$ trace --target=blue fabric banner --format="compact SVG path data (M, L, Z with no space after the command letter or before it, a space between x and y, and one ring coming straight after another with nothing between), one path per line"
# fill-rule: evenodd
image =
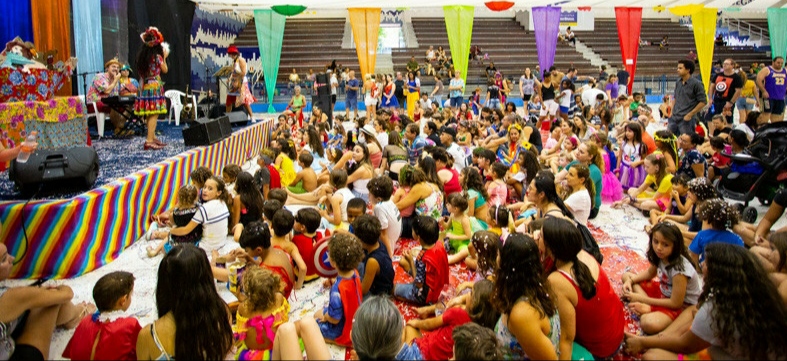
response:
M0 46L4 47L7 42L18 36L23 40L33 42L33 34L31 4L29 0L16 0L12 1L0 1Z
M78 59L77 68L78 73L89 73L86 78L86 84L91 84L95 74L102 71L104 62L103 55L103 48L97 44L103 44L102 39L101 6L101 0L72 0L72 6L73 18L75 54ZM85 87L81 75L78 79L78 93L84 96Z

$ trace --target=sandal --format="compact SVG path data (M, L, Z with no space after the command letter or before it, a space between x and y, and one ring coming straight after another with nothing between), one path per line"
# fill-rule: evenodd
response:
M96 306L91 303L83 302L76 306L81 306L82 310L73 318L67 322L62 325L63 328L68 329L72 329L78 326L82 319L87 316L93 313L97 310Z

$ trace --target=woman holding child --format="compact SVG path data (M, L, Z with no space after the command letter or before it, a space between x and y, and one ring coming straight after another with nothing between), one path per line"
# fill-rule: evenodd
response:
M430 156L419 160L418 167L413 169L409 164L400 170L404 173L408 172L412 173L412 187L407 194L396 202L397 207L401 212L411 206L415 206L415 212L409 217L403 217L402 222L402 238L412 238L412 222L415 217L420 215L424 216L428 216L436 219L442 216L444 200L443 189L437 174L435 161Z

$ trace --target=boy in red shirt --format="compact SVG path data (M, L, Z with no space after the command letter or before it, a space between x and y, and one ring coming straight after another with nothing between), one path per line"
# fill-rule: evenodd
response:
M66 347L62 355L65 358L76 360L100 359L109 360L137 360L136 349L137 337L141 329L138 320L125 314L130 305L135 279L130 272L118 271L107 274L99 279L93 289L93 295L98 311L93 315L83 318Z
M436 303L443 288L449 281L449 271L447 254L442 242L437 242L439 235L439 228L436 220L425 216L417 216L412 225L413 238L419 242L422 248L417 254L408 252L404 256L399 262L400 266L414 277L413 283L395 284L394 293L397 298L421 305Z
M294 227L294 235L292 242L295 244L306 264L306 276L304 280L306 282L319 278L315 268L314 257L314 247L317 241L322 238L322 234L316 231L320 225L321 217L318 211L312 208L303 208L296 213Z

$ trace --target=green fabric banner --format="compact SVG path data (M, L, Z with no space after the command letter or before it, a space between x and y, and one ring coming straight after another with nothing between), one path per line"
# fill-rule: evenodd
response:
M787 8L768 8L767 13L772 59L778 56L787 57Z
M277 13L272 10L254 10L254 16L262 66L269 105L268 109L268 113L276 113L273 104L275 88L279 69L281 53L286 17Z
M451 54L455 70L460 72L462 80L467 84L467 73L472 35L474 15L474 6L465 6L456 5L452 6L443 6L447 34L448 36Z

